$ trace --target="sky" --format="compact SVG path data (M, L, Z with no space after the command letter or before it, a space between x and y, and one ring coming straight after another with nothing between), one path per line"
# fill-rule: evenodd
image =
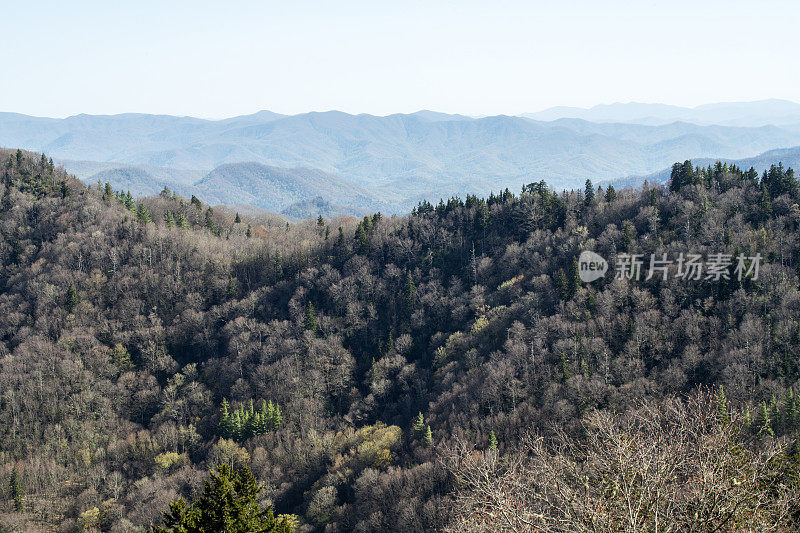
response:
M800 102L800 71L798 67L800 3L787 1L648 1L439 1L234 1L43 2L5 2L0 11L0 110L42 116L63 117L82 113L101 114L136 112L220 118L268 110L287 114L331 110L382 115L427 109L475 116L532 112L558 105L587 107L603 103L638 101L691 106L714 102L783 98Z

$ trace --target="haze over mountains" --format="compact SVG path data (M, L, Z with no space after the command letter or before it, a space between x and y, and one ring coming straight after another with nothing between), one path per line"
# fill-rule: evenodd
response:
M736 126L795 125L800 121L800 104L785 100L769 99L755 102L739 102L706 104L692 108L661 104L637 103L625 103L603 104L588 108L558 106L534 113L528 113L523 116L537 120L551 121L563 118L578 118L591 121L606 122L624 122L656 125L682 121L698 124L712 124Z
M800 104L777 99L758 102L712 104L691 109L657 104L612 104L585 109L555 108L522 116L498 116L477 118L426 111L385 116L353 115L335 111L286 116L268 111L217 121L188 117L136 114L105 116L79 115L60 120L0 112L0 146L25 148L50 154L86 182L103 181L138 195L157 193L165 185L185 195L194 194L208 202L248 204L300 217L316 215L312 212L326 205L327 215L352 214L378 210L396 214L410 210L419 200L519 188L520 184L543 179L558 188L581 187L586 179L598 181L653 174L685 159L745 159L772 150L800 145Z
M216 168L195 185L198 195L213 204L247 204L282 213L297 218L304 218L321 214L329 217L339 213L347 212L365 214L373 210L386 209L390 206L378 202L364 187L316 169L300 168L290 169L263 165L257 162L224 164ZM312 200L323 198L322 202Z

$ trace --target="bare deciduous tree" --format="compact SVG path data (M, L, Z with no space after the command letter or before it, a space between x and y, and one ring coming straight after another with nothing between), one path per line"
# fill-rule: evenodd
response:
M707 392L700 392L686 400L672 399L641 404L637 409L623 415L594 411L583 420L584 437L577 439L556 428L551 438L531 434L517 452L502 456L492 451L474 452L462 444L448 450L444 455L458 483L457 510L449 531L552 531L557 532L784 531L798 527L800 484L788 474L788 442L780 439L746 443L742 436L742 418L731 412L729 422L720 420L716 404Z

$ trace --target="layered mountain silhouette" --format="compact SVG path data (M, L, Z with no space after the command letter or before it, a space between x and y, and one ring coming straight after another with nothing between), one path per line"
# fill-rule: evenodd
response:
M785 125L800 123L800 104L786 100L769 99L753 102L740 102L707 104L692 108L660 104L636 103L619 103L598 105L590 108L567 107L563 106L554 107L535 113L529 113L522 115L537 120L551 121L566 118L575 118L599 122L618 122L657 125L680 121L702 124L710 124L742 126Z
M229 205L246 204L277 212L283 212L297 219L318 214L337 215L352 212L364 214L372 210L385 210L388 206L379 202L364 188L316 169L300 168L291 169L267 166L259 163L250 162L226 164L216 168L194 186L197 195L212 203Z
M597 182L627 176L647 176L681 160L709 158L743 159L774 149L800 145L800 105L791 102L770 101L746 104L721 104L691 109L657 105L621 104L579 111L551 110L530 116L551 121L514 116L472 117L427 111L386 116L354 115L333 111L286 116L267 111L218 121L187 117L135 114L104 116L78 115L61 120L0 112L0 145L47 152L86 182L103 181L141 195L159 192L165 185L183 194L195 194L208 203L244 203L280 212L299 202L298 213L328 206L335 211L352 214L380 210L390 213L408 212L420 199L435 200L452 195L483 194L543 179L558 188L580 187L587 178ZM630 123L635 116L645 116L641 123ZM719 124L743 122L751 125Z

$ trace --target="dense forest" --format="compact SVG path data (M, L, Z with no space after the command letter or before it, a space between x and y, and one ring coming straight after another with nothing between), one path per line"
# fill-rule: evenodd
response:
M219 487L242 486L249 492L242 509L261 510L278 531L685 531L788 530L800 527L800 398L800 206L800 188L792 170L777 164L762 175L723 164L697 169L689 162L674 165L669 185L614 191L614 187L555 192L543 182L489 196L420 204L409 216L268 223L165 191L142 200L103 184L86 187L42 154L0 150L0 531L91 531L142 532L179 523L178 514L199 521ZM619 256L642 254L646 271L651 254L730 254L731 276L682 279L671 265L664 275L621 280L612 273ZM612 272L591 284L580 281L577 258L586 249L608 259ZM737 255L762 257L758 274L733 275Z

